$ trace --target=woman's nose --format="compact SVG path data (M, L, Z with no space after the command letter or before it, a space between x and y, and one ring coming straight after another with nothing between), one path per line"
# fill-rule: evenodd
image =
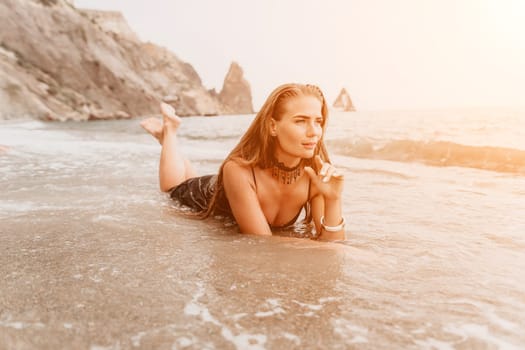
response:
M315 122L311 122L313 123L308 123L307 132L307 136L311 136L320 135L321 131L320 133L321 127Z

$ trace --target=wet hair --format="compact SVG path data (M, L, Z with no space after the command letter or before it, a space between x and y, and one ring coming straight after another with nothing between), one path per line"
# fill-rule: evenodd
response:
M217 202L221 196L225 196L223 182L223 169L225 164L230 161L234 161L243 166L253 167L256 166L265 169L273 166L275 161L275 154L276 138L271 135L271 122L272 118L277 121L281 119L286 110L286 102L294 98L301 96L313 96L321 102L322 125L322 134L314 151L314 156L311 158L301 160L301 166L309 166L318 171L313 158L315 155L320 155L321 159L326 162L330 161L324 142L325 127L327 122L328 114L328 108L323 93L317 86L309 84L304 84L288 83L280 86L273 90L255 117L253 121L238 143L223 162L219 170L215 191L207 209L202 216L204 218L214 213ZM307 212L306 219L308 223L311 219L309 200L305 208Z

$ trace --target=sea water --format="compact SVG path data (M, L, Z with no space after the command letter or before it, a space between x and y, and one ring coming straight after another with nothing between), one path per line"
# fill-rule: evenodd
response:
M299 222L295 229L268 238L239 234L236 225L212 218L202 221L182 216L158 187L157 173L160 145L139 127L139 120L78 123L45 123L37 121L5 121L0 124L0 145L6 146L0 157L0 348L85 349L154 348L163 349L295 349L316 348L519 349L525 347L525 110L458 110L332 113L326 137L333 163L345 173L344 207L347 241L327 243L301 238L305 230ZM179 133L180 147L201 174L214 173L252 120L253 115L185 118Z

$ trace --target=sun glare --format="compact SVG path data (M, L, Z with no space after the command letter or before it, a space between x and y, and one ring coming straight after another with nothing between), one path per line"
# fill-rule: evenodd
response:
M504 44L511 45L515 48L525 50L525 1L519 0L505 0L501 1L487 0L481 3L482 9L481 16L481 20L486 23L490 32L487 34L494 39L500 40Z

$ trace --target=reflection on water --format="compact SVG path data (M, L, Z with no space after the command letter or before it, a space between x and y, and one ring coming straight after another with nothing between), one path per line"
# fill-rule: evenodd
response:
M303 348L492 348L517 349L525 347L525 221L523 217L525 176L458 167L430 167L423 164L352 158L337 152L333 158L346 173L344 212L347 219L347 242L325 243L288 237L292 232L269 238L239 235L236 227L215 219L196 221L177 213L169 200L157 190L158 145L143 134L135 121L77 124L5 123L0 128L0 143L10 147L0 158L0 279L0 348L77 348L100 349L139 348L218 348L222 349ZM182 134L198 129L195 135L182 139L186 150L201 173L213 173L249 117L187 119ZM342 123L335 115L332 124Z

